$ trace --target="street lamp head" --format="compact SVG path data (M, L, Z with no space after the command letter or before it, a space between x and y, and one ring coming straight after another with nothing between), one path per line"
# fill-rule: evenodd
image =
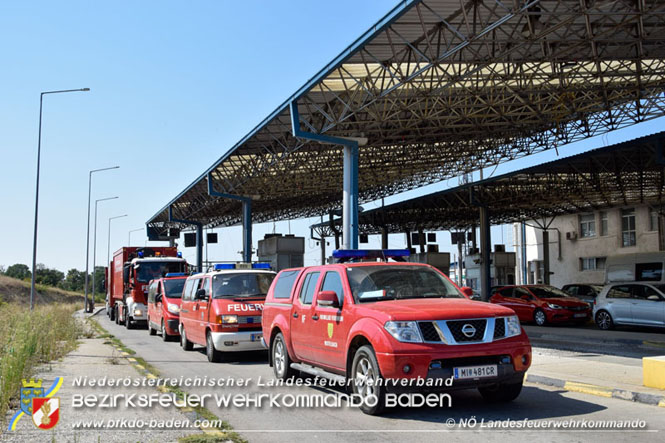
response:
M90 88L82 88L81 90L82 92L86 92L90 91Z

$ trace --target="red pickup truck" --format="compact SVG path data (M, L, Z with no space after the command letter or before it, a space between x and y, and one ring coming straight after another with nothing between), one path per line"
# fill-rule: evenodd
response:
M485 399L492 401L513 401L521 391L524 375L531 363L531 345L515 314L511 309L487 303L472 301L440 271L428 265L411 263L365 262L361 263L344 263L284 270L277 275L267 294L262 320L264 343L269 350L269 361L277 378L284 380L293 376L299 371L332 379L345 380L352 393L375 401L362 402L361 411L370 414L378 414L384 409L386 392L391 390L388 379L453 379L453 386L444 389L477 388Z

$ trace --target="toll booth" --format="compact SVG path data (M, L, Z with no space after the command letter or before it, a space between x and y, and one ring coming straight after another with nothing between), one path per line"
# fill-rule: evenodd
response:
M270 262L273 270L278 271L288 268L304 266L305 239L291 234L284 235L280 234L266 234L263 239L258 242L258 260L261 262Z
M422 253L415 253L410 255L408 259L409 262L419 263L423 263L428 264L438 269L447 275L449 275L450 271L450 253L444 252L426 252Z
M490 254L490 274L491 286L506 285L511 285L515 284L516 263L516 252L506 252L504 245L495 245L495 251ZM480 278L481 256L478 252L467 256L464 261L466 272L466 285L474 289L480 289Z

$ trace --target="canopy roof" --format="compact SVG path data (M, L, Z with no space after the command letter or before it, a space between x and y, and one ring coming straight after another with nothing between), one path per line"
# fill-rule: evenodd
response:
M479 205L487 205L491 224L498 224L546 218L567 213L578 213L613 207L624 207L639 204L648 204L658 208L662 207L665 188L665 132L659 133L532 167L474 183L411 199L362 213L359 218L361 232L371 234L381 233L384 227L392 232L466 229L479 223ZM333 235L331 227L327 222L314 225L315 230L327 236Z
M169 221L169 207L175 219L187 219L210 227L235 225L241 222L240 202L208 195L208 175L217 192L253 198L253 221L258 222L322 215L342 205L342 148L292 137L289 104L296 101L300 116L298 123L303 131L342 137L367 137L368 143L359 152L359 201L370 201L626 126L665 114L665 0L602 1L598 0L411 0L403 1L295 93L146 223L158 231L170 227L187 228L187 223Z

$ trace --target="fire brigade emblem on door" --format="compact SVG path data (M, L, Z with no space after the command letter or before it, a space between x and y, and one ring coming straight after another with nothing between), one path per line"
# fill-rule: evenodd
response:
M328 328L327 330L329 339L330 338L332 338L333 334L334 323L328 323Z

